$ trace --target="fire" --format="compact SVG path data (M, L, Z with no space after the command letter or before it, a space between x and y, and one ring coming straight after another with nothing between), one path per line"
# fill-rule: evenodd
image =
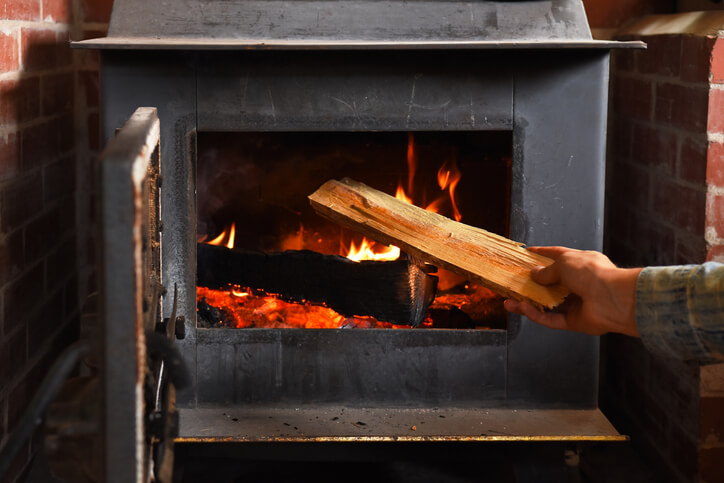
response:
M417 167L417 160L414 141L414 136L412 132L408 132L408 137L407 161L408 173L408 180L407 189L410 194L414 193L413 192L413 183Z
M454 214L455 221L460 221L462 217L455 201L455 190L462 176L455 162L450 163L450 168L447 168L447 161L439 168L437 176L438 184L441 190L448 190L450 199Z
M197 308L200 322L215 326L245 328L250 327L285 328L408 328L380 321L370 317L359 316L347 317L323 305L312 304L305 301L291 301L254 288L233 286L222 289L211 289L197 286ZM454 158L445 160L436 172L439 191L434 187L434 180L416 180L419 159L414 134L409 132L407 147L407 176L401 176L394 197L407 203L419 205L432 212L452 213L455 220L460 221L462 217L454 195L461 178L461 173ZM444 270L440 275L440 287L449 286L450 292L438 294L422 327L450 327L448 320L456 322L461 316L452 311L451 307L475 317L478 321L497 310L503 311L501 303L493 304L493 294L481 289L470 288L466 284L462 293L456 288L465 282L455 278L447 281ZM348 248L343 247L339 253L354 261L372 260L379 261L392 261L400 258L400 248L393 246L386 246L362 237L361 241L351 241ZM284 239L280 245L282 250L304 250L311 243L321 244L326 240L312 232L307 233L301 223L298 230ZM236 227L234 222L213 239L206 235L199 237L198 242L234 248ZM425 189L438 193L432 197ZM435 315L435 310L444 313Z
M398 199L410 204L414 204L411 198L407 196L407 195L404 189L400 183L397 188L395 196Z
M374 241L369 241L364 237L358 248L353 241L346 257L355 261L367 260L388 261L398 260L400 254L400 250L398 247L392 246L377 245Z
M217 237L205 243L212 245L223 245L230 249L234 248L235 234L235 223L232 223L228 231L228 236L226 229Z
M251 289L233 286L226 289L217 290L197 286L197 309L200 320L216 326L243 328L408 328L380 321L370 317L346 317L327 307L308 303L296 303L283 300L274 295Z
M345 257L356 261L367 260L395 260L399 258L400 251L398 247L381 245L363 238L358 248L352 241ZM438 170L437 175L438 185L442 191L447 191L455 220L459 222L462 218L455 199L455 190L462 176L455 162L445 161ZM417 157L413 134L411 131L408 135L407 158L407 190L403 185L403 181L399 182L395 194L396 198L410 204L415 204L412 197L415 176L417 169ZM447 198L443 196L436 199L423 208L428 211L439 213Z

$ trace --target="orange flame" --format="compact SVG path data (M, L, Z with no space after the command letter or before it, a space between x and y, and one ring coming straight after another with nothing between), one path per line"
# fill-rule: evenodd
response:
M346 257L355 261L369 260L384 261L390 261L397 260L400 255L400 248L393 246L379 246L373 241L369 241L364 237L358 248L354 242L352 242L349 251Z
M230 249L234 249L235 235L235 223L232 223L227 236L227 230L225 229L220 235L205 243L217 246L222 244Z
M410 204L414 204L411 198L407 196L407 195L402 185L398 185L396 192L395 197L396 198Z
M412 132L408 132L408 137L407 161L408 169L408 178L407 191L411 196L413 192L413 181L415 176L417 165L417 159L415 149L414 140L414 136Z
M448 163L447 161L439 168L437 176L438 184L441 190L448 190L454 214L455 221L461 221L462 216L457 206L455 198L455 190L461 178L461 174L454 161L450 163L450 169L447 168Z

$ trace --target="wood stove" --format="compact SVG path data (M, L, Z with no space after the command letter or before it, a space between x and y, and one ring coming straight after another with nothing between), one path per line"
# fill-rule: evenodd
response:
M498 2L488 1L295 1L267 0L236 2L116 0L107 38L74 43L74 47L101 49L103 132L108 140L138 106L157 106L161 136L161 275L168 294L162 303L165 318L174 310L185 318L185 339L175 341L191 374L191 387L178 393L181 419L178 442L592 440L621 438L597 409L598 338L546 329L516 316L510 316L502 329L261 329L201 328L197 323L197 237L200 222L198 173L203 171L204 154L235 139L265 139L281 145L312 139L319 145L327 139L350 144L402 139L402 147L411 132L486 154L486 138L509 154L509 167L464 178L469 190L494 193L504 215L492 222L496 231L530 245L563 245L585 249L602 249L604 164L609 49L641 44L592 41L581 2L570 0ZM130 366L142 341L131 331L119 338L112 366ZM107 393L137 390L106 379ZM138 436L115 435L115 445L136 445ZM106 465L123 475L132 470L108 457ZM334 170L334 158L321 171Z

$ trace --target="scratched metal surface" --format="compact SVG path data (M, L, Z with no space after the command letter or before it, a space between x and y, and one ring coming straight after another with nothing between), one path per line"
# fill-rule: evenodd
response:
M200 60L198 83L198 129L206 131L285 131L384 130L393 131L426 130L510 130L513 126L513 77L507 56L477 52L455 55L441 51L433 52L410 52L269 52L209 53Z
M403 0L352 1L344 0L247 0L241 1L203 0L149 1L145 0L115 0L107 37L199 39L239 39L244 42L307 41L325 42L334 41L380 41L394 43L409 41L453 41L487 40L491 41L524 40L531 42L557 40L592 40L581 0L511 1L467 1L431 0L410 2Z
M505 396L505 362L506 332L499 330L461 330L313 329L197 329L197 400L199 405L232 405L343 404L351 402L358 405L377 406L406 406L413 402L431 407L456 401L460 404L500 406Z
M176 442L305 442L464 441L604 441L627 440L626 436L620 435L599 410L544 410L486 409L441 407L421 409L415 408L353 408L341 406L290 407L237 407L180 409L180 434Z

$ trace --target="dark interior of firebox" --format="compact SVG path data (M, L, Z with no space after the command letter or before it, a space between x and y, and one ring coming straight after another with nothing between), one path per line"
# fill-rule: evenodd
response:
M386 291L387 278L407 277L404 267L421 264L402 253L396 263L393 251L321 217L312 210L307 197L329 179L351 178L440 214L509 237L512 136L510 131L436 132L200 132L197 138L197 238L199 250L197 301L197 323L199 327L276 328L411 328L411 324L392 317L369 316L385 312L385 308L367 313L348 313L364 309L334 305L334 295L306 295L305 290L342 266L345 282L334 279L330 291L345 291L344 300L354 299L357 289L385 304L389 296L374 291ZM423 269L436 279L433 295L417 328L505 329L508 321L499 296L450 272L427 266ZM385 283L355 270L368 264ZM392 305L406 301L395 293ZM373 257L375 262L351 262ZM213 263L205 254L213 249ZM403 273L399 274L395 265L403 264ZM217 273L226 273L217 283ZM249 280L264 286L251 286Z

